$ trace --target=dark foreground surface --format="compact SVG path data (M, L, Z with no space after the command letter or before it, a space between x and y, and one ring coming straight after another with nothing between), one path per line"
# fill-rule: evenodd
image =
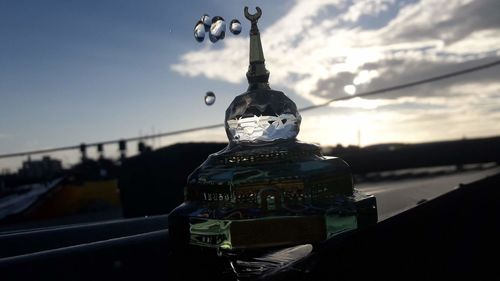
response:
M362 183L355 186L364 193L375 195L377 199L377 207L379 222L414 207L416 205L433 199L455 189L461 184L466 184L478 181L492 175L500 173L500 166L487 169L466 171L427 177L403 179L397 180L376 182Z
M461 279L480 280L497 274L496 267L500 233L500 174L472 184L467 185L385 220L370 228L349 233L320 245L315 245L314 250L309 246L303 246L280 252L253 254L233 259L232 267L227 258L220 258L208 253L171 253L165 216L154 217L101 224L75 226L64 229L41 230L26 232L15 232L0 236L0 270L3 280L43 279L62 280L208 280L235 280L234 266L241 279L298 280L346 280L366 278L383 280L392 279L415 280Z
M474 184L468 185L381 222L375 227L350 234L325 244L321 250L295 265L293 270L275 275L273 279L301 280L301 278L316 280L328 279L335 280L346 280L367 277L376 280L392 279L413 280L461 280L465 278L471 280L485 280L497 275L497 258L500 244L499 240L500 228L500 176L496 175Z

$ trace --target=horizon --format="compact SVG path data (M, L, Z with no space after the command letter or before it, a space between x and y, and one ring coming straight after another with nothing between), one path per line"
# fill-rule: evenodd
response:
M78 151L74 150L71 152L63 152L32 154L26 157L27 156L12 157L18 160L16 160L11 162L9 167L4 165L0 171L0 176L10 174L17 173L23 162L29 158L32 161L40 160L47 156L51 159L60 160L62 163L64 169L69 169L81 162L80 158L82 154ZM447 139L435 141L413 142L395 142L377 143L364 146L359 146L355 144L351 144L343 145L339 143L335 145L322 145L315 143L323 149L336 148L340 145L343 148L355 148L364 149L378 146L389 145L409 145L432 144L451 142L456 142L466 140L470 141L500 138L500 134L495 135L472 138ZM166 145L160 145L155 147L151 141L150 144L154 151L160 149L166 148L180 144L226 144L229 142L213 141L186 141L182 142L170 143ZM138 141L133 141L134 145L131 150L129 145L127 158L139 155L137 148ZM95 149L89 149L87 153L88 160L92 160L97 161L99 155ZM119 160L119 154L118 150L110 154L108 148L108 152L104 159L115 161ZM66 156L60 157L52 157L57 154ZM68 154L72 154L71 160L68 160Z

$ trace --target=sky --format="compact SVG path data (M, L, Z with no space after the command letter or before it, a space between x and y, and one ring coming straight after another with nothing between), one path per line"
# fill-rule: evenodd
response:
M493 0L470 1L414 0L409 1L387 0L353 1L336 0L287 1L230 1L216 0L198 1L53 0L47 1L1 0L0 5L0 154L116 139L222 123L225 110L235 96L246 91L249 22L243 17L243 6L260 6L264 12L259 24L272 89L284 91L300 108L333 98L414 81L500 59L500 2ZM327 145L358 144L358 131L362 146L386 142L405 142L409 143L499 135L500 128L500 66L468 75L363 99L358 98L302 114L300 140ZM222 16L227 22L236 17L243 25L243 32L237 36L227 33L225 39L214 44L207 40L200 43L193 38L193 28L200 17L204 14ZM220 128L161 139L156 145L193 141L226 141L225 131ZM214 105L206 106L202 99L207 91L212 91L218 96Z

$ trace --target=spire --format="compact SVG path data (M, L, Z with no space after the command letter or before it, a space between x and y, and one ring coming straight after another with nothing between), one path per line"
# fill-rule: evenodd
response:
M269 72L265 66L265 60L260 37L260 33L257 24L258 19L262 16L262 10L258 7L256 7L257 13L253 14L253 15L248 12L248 7L245 7L244 10L245 17L251 22L250 39L249 66L246 76L249 83L249 90L260 88L269 88Z

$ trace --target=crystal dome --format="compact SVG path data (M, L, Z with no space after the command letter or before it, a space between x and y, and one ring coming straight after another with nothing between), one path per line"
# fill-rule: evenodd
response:
M299 131L300 127L301 117L294 102L283 93L278 91L263 89L252 90L236 97L226 111L225 120L226 133L230 141L243 144L248 143L270 142L282 139L295 139Z

